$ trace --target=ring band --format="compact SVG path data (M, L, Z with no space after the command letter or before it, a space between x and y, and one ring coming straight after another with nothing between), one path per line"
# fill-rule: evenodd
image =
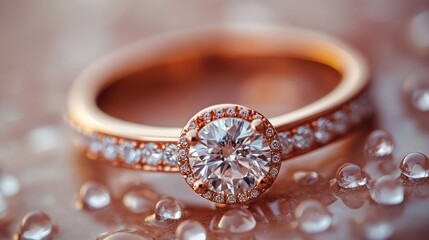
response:
M327 36L314 32L296 29L287 29L276 27L244 27L240 28L220 27L209 27L168 34L143 41L115 53L95 63L81 74L71 88L68 101L68 122L87 138L87 153L90 158L102 160L118 166L148 171L171 172L180 172L191 187L200 195L209 200L220 203L230 203L245 202L258 196L271 186L277 176L281 162L325 145L345 135L371 115L371 108L365 93L369 80L367 66L361 56L348 46ZM102 111L97 104L97 98L106 88L122 78L133 74L160 63L177 61L190 58L205 56L218 55L228 57L257 57L262 56L295 58L317 62L334 69L340 73L342 77L338 85L325 96L310 104L292 112L268 119L251 108L233 104L223 104L209 107L194 115L183 129L151 126L134 123L115 118ZM239 177L225 177L225 174L236 174L233 161L245 161L246 169ZM241 151L232 153L227 151L239 149ZM232 131L238 136L230 137ZM228 135L231 139L225 140Z

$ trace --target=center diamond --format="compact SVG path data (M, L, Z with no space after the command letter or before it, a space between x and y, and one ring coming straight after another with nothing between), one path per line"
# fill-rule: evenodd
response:
M257 180L267 175L269 168L269 163L271 158L271 154L269 144L263 134L256 133L251 127L250 122L240 118L235 118L231 117L218 119L211 122L204 126L198 133L198 143L190 147L189 154L189 161L192 171L196 177L207 183L210 190L221 193L228 194L237 194L251 189L257 184Z

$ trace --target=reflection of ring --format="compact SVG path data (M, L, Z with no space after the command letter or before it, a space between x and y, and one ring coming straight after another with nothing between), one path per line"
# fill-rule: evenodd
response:
M208 28L177 33L155 38L130 47L100 61L85 71L74 84L69 95L68 110L69 122L89 139L87 152L89 157L109 162L116 166L128 167L145 171L180 172L188 183L198 194L214 202L227 203L245 202L258 196L271 186L277 175L282 161L310 151L333 141L344 135L370 115L371 110L364 93L368 80L366 65L357 53L340 42L320 34L299 30L270 27L234 28L213 28ZM234 104L224 104L208 107L192 117L183 129L148 126L129 122L115 118L102 111L97 104L98 97L106 88L122 78L132 75L157 64L174 62L190 58L203 60L215 56L226 58L245 57L277 57L301 59L321 63L339 72L342 77L341 81L329 94L310 104L292 112L269 119L252 109Z

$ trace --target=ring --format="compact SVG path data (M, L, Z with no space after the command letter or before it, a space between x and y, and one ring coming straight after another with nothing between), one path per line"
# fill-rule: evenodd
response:
M283 161L314 150L345 136L371 116L372 110L366 92L369 79L367 65L361 56L344 43L322 34L300 29L273 27L206 27L161 35L137 43L110 55L93 64L80 75L74 83L69 94L68 103L67 120L85 139L86 152L89 158L104 161L118 167L131 168L144 171L169 172L178 172L182 174L186 182L197 194L213 202L229 204L244 203L259 196L273 185ZM319 99L303 107L276 117L268 118L251 108L235 104L218 104L204 109L192 116L182 129L145 125L120 119L108 114L99 107L98 98L107 89L124 78L135 75L152 67L162 64L171 64L190 59L197 61L206 61L217 57L222 58L268 57L297 59L314 62L328 67L339 73L341 80L330 92ZM182 96L176 96L175 101L179 102ZM306 98L306 93L302 92L302 97ZM145 114L157 114L153 111Z

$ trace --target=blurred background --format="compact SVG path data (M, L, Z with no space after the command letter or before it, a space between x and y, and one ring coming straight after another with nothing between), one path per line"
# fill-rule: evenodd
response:
M67 92L73 80L88 64L113 50L146 37L165 32L212 24L271 24L315 29L338 37L362 52L370 63L372 79L370 91L376 114L373 126L386 130L393 136L396 146L393 162L398 163L404 155L412 151L429 152L429 90L415 95L416 89L429 89L429 4L428 0L326 1L222 1L149 1L127 0L122 1L74 0L70 1L0 1L0 176L10 174L16 177L20 185L11 187L20 191L8 201L8 220L0 224L0 239L9 239L19 228L19 223L24 214L32 210L43 210L59 225L54 239L94 239L100 233L131 225L142 225L143 216L126 217L111 212L103 213L109 220L101 221L102 217L82 212L74 207L74 199L81 185L88 177L87 171L92 167L80 167L74 165L81 153L75 151L72 145L72 133L63 120ZM400 239L406 236L406 232L413 231L418 236L428 231L426 227L429 222L428 199L422 203L410 201L403 204L393 224L395 231L391 238ZM298 233L296 239L314 238L329 239L362 238L354 234L351 228L336 227L324 235L309 236ZM262 239L269 235L255 232L250 235L238 235L244 238ZM342 211L336 211L334 216L347 215L346 219L357 212ZM203 220L196 216L208 228L211 216L205 216ZM219 239L235 238L233 234ZM170 233L174 233L175 228L171 226ZM275 224L275 229L283 227Z

